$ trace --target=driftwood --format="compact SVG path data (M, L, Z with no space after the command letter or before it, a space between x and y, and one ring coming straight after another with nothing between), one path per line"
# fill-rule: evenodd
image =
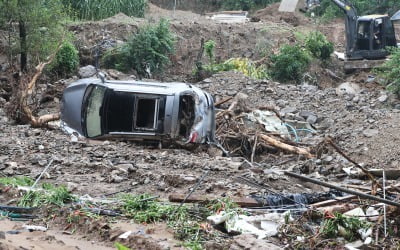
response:
M315 156L310 153L309 150L302 148L286 144L269 136L262 134L258 136L260 137L259 138L267 143L283 150L286 151L297 154L306 156L308 158L314 158Z

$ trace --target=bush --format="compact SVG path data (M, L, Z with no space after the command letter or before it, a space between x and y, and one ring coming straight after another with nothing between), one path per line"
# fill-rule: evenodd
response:
M305 41L305 45L306 47L311 53L314 57L324 60L329 59L334 50L333 43L327 40L327 38L321 32L317 31L313 32L312 32L306 37Z
M129 16L144 17L144 14L147 7L147 0L62 0L64 5L70 8L75 11L78 18L88 20L97 20L106 18L114 15L121 12Z
M148 74L159 73L164 70L165 65L169 63L169 56L174 50L175 38L169 28L169 22L163 18L157 25L148 25L139 29L138 33L132 36L127 43L108 52L107 52L103 58L103 63L105 67L114 68L125 72L131 69L135 69L140 76L145 76Z
M384 79L385 80L381 83L386 86L388 90L400 96L400 48L388 48L391 53L391 55L389 59L382 65L374 70L378 75Z
M254 1L252 0L224 0L222 3L222 9L227 10L240 10L247 11L254 7Z
M68 76L76 71L79 65L79 57L77 49L75 47L72 43L68 42L64 42L59 50L56 55L53 63L51 66L52 71L53 71L63 76Z
M304 49L297 45L292 46L290 45L285 45L280 48L280 53L271 57L272 64L271 69L271 76L275 79L280 81L284 81L291 80L299 81L307 69L311 61L310 55Z

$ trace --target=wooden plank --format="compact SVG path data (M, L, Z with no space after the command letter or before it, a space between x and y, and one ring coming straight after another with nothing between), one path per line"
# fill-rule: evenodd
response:
M234 197L232 200L241 207L258 207L262 205L258 203L258 201L252 198L244 197ZM211 197L196 195L191 195L190 197L186 199L185 203L196 203L208 201L217 199L217 197ZM177 193L169 195L169 201L172 202L181 202L185 200L186 195L182 194L175 194Z

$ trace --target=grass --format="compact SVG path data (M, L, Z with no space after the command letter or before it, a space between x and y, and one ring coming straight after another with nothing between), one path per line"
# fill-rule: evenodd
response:
M21 199L18 204L19 206L28 207L39 207L45 205L51 205L62 206L66 203L72 202L77 199L69 192L65 186L56 187L50 184L44 183L42 186L43 190L33 191L29 191L23 195Z
M139 223L150 223L162 221L166 222L168 226L173 229L175 238L184 242L182 245L192 250L203 249L202 242L213 236L202 229L202 224L206 219L206 217L215 213L223 210L227 212L234 211L240 211L237 204L226 198L208 203L205 208L203 207L190 208L184 205L180 206L160 203L149 195L146 194L140 195L122 194L120 197L122 204L120 208L124 214L126 216Z
M20 186L29 186L33 185L34 181L31 178L23 176L21 177L6 177L0 178L0 184L7 186L11 186L15 187Z

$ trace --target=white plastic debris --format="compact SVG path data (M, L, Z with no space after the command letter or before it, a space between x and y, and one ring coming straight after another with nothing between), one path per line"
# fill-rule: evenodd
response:
M119 236L118 237L118 238L123 239L127 239L132 233L132 231L128 231L124 233Z
M246 234L251 234L255 235L260 239L267 237L276 236L278 232L279 227L285 222L285 217L289 216L289 220L293 220L290 216L285 213L284 214L272 213L263 215L255 216L251 216L239 215L235 212L224 213L224 211L217 215L209 216L207 219L210 223L215 224L220 224L225 222L225 227L228 232L234 232Z
M379 218L379 211L377 210L373 207L368 207L366 211L366 215L368 216L368 220L371 221L377 221Z
M359 207L357 208L356 208L345 213L343 214L350 217L353 216L351 217L356 217L361 220L365 220L365 216L366 216L363 210Z
M23 228L29 231L39 231L46 232L47 230L47 228L42 226L28 225L23 225Z

